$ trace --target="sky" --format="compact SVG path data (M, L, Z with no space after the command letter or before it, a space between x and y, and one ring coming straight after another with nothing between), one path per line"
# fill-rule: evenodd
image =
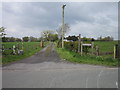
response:
M66 4L65 11L65 23L69 24L69 25L71 29L66 35L66 36L73 35L77 35L77 37L80 33L82 37L85 37L96 38L100 36L104 37L107 36L111 36L115 38L113 39L118 39L118 3L116 2L70 2L25 2L3 2L2 5L2 27L3 25L6 29L7 36L11 37L11 36L20 38L26 36L40 37L41 36L41 32L47 30L52 30L56 31L58 28L62 23L62 10L61 6L64 4Z

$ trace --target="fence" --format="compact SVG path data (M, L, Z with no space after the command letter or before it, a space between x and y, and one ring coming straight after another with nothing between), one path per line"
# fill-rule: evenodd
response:
M113 57L114 53L114 49L112 49L114 46L115 45L110 46L112 45L109 45L107 48L106 46L104 47L104 45L101 47L101 44L99 47L99 43L88 41L83 43L83 42L79 44L80 43L77 41L73 41L75 42L64 42L65 48L71 51L73 51L77 53L80 53L80 55L90 55L101 56L110 57L108 56ZM107 49L108 47L112 47L110 48L113 50L106 49L108 50L103 50L103 48L105 48L106 47ZM58 43L58 47L61 47L61 43L59 41ZM120 48L118 49L117 47L116 52L119 52L120 52ZM118 55L119 57L120 55L118 53L117 53ZM79 48L78 44L79 45L81 46ZM108 42L103 42L106 43ZM116 58L118 58L117 56Z
M39 48L40 48L40 43L38 42L36 43L35 41L34 43L30 42L23 43L19 43L11 42L13 43L8 43L2 44L2 50L1 48L2 54L3 55L23 55L24 53L28 53L33 50L35 50Z

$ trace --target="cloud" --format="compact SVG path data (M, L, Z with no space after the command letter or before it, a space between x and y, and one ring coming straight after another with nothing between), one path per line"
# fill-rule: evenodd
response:
M2 9L3 13L3 27L4 25L7 29L7 35L10 36L20 37L28 35L39 37L41 32L44 30L56 30L61 23L62 21L62 10L61 5L65 3L55 2L22 2L16 3L18 2L14 2L8 3L10 2L4 2L3 5ZM73 3L75 2L70 3L66 2L65 4L67 5L65 8L65 23L67 23L71 26L71 30L68 35L73 35L73 34L77 35L80 33L84 36L89 37L93 37L97 38L97 37L102 35L103 36L110 35L117 39L118 29L117 30L118 25L118 21L117 23L118 17L118 10L117 3L109 2L102 2L104 3L98 2L94 3L96 2L85 3L79 2Z
M88 37L95 38L101 36L105 37L106 36L112 36L116 38L118 38L117 34L115 34L119 32L115 31L114 30L114 29L118 30L117 29L116 27L109 27L105 25L103 25L96 23L89 23L81 22L77 22L76 24L71 26L72 31L69 33L72 35L76 35L81 34L83 38L84 37ZM106 32L108 33L103 33Z
M0 28L2 25L2 14L0 14ZM0 13L2 13L2 3L0 1Z

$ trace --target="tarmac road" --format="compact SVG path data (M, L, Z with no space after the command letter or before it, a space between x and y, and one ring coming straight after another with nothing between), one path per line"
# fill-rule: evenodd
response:
M118 68L112 68L101 66L94 65L80 64L71 63L60 59L57 54L54 47L54 44L52 44L47 47L43 49L43 50L28 58L24 59L20 61L15 62L8 65L3 66L2 69L2 87L5 88L118 88Z

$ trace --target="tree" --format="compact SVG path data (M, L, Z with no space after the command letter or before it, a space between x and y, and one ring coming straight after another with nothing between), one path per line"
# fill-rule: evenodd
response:
M50 37L50 41L54 41L58 40L58 35L56 34L51 34Z
M38 39L34 37L31 36L29 39L30 39L30 42L34 42L38 41Z
M85 37L83 37L82 39L83 41L87 41L89 40Z
M93 39L92 37L91 41L95 41L94 37Z
M71 30L69 24L65 24L64 27L63 35L64 33L64 35L70 31ZM62 25L60 25L58 29L56 31L58 35L58 38L61 39L62 37Z
M28 42L29 41L29 37L25 36L27 37L24 37L22 38L24 42Z
M2 42L9 42L9 37L2 37Z
M5 32L5 28L4 27L0 27L0 36L2 37L6 35Z
M15 42L17 40L13 37L10 37L9 40L11 42Z
M20 38L16 38L16 42L21 42L22 40Z
M41 34L41 35L45 40L49 41L50 37L49 39L51 33L52 35L53 31L51 30L45 30L47 31L43 31Z
M42 37L43 37L45 41L53 41L58 40L58 36L59 35L55 34L55 32L51 30L47 30L42 32Z
M114 40L112 36L100 37L102 36L98 37L98 39L96 40L103 41L113 41Z
M102 40L102 36L101 36L96 39L98 40Z
M68 40L77 41L78 39L78 37L76 36L69 36L65 38Z
M107 36L108 37L104 37L103 40L104 41L113 41L113 37Z
M39 37L37 41L39 41L37 42L43 41L43 37Z

